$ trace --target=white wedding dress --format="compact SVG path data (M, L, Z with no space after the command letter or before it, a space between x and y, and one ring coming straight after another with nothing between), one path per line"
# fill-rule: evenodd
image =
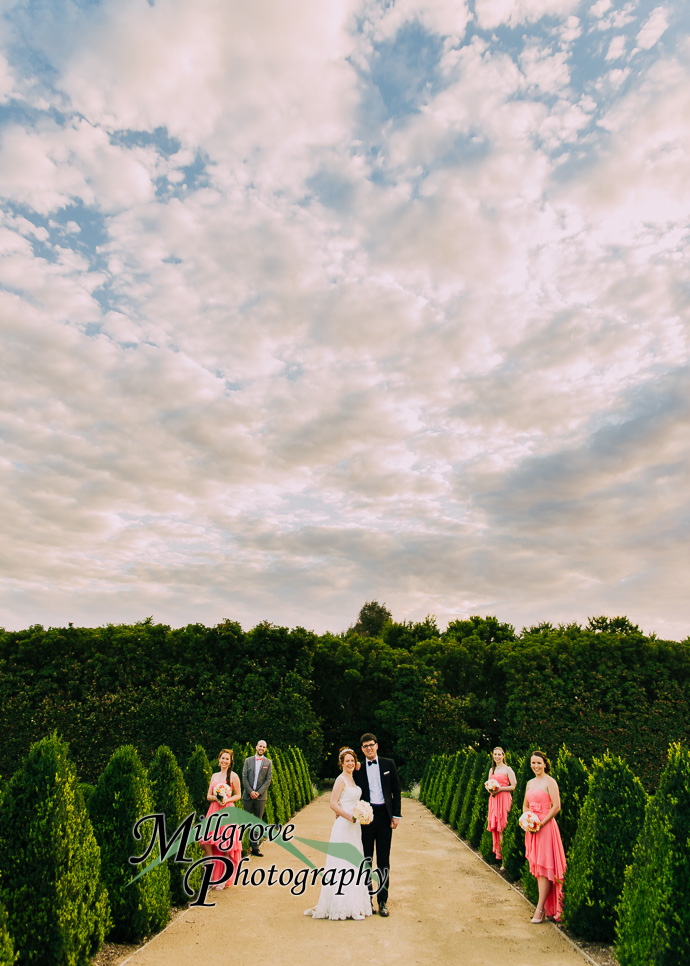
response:
M324 878L329 881L328 870L336 870L334 885L322 884L320 897L316 907L305 911L305 915L310 915L315 919L343 920L350 918L360 920L372 914L371 902L364 874L357 885L357 880L360 869L345 860L329 854L325 864ZM344 843L353 845L363 857L360 825L337 815L332 828L329 844ZM354 786L346 785L341 793L338 803L344 810L351 813L361 796L361 788ZM340 870L354 870L355 874L351 884L340 887L341 880ZM341 894L336 894L339 889Z

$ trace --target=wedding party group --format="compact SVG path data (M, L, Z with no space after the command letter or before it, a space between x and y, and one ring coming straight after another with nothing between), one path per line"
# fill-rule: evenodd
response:
M379 756L376 735L367 732L359 738L363 762L353 748L344 745L338 753L339 776L335 779L329 804L335 815L318 903L303 913L315 919L362 920L376 913L383 918L389 917L390 855L393 833L401 820L401 788L396 765L391 759ZM566 859L556 819L561 807L558 785L551 775L550 761L542 751L535 750L529 759L534 776L527 784L519 823L525 834L525 852L530 871L538 881L538 903L531 922L535 924L560 919ZM232 770L233 752L224 748L219 755L219 771L212 776L207 797L210 803L207 818L240 802L243 810L261 821L266 805L267 791L272 779L272 762L266 756L267 744L262 740L257 743L255 755L245 759L241 778ZM506 763L504 750L496 746L485 787L489 796L488 825L497 859L501 859L502 839L517 782L513 769ZM261 857L262 828L258 823L250 829L250 854ZM223 862L213 835L200 839L207 857ZM237 868L241 860L242 844L238 835L232 843L230 852L223 853ZM361 869L376 870L372 875L361 876ZM212 886L219 890L230 886L231 882ZM358 866L350 859L360 858Z

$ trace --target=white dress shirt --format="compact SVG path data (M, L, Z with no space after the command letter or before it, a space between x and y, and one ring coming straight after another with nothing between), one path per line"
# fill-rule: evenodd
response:
M385 804L382 786L379 761L377 757L373 762L367 760L367 775L369 787L369 800L371 804L381 805Z

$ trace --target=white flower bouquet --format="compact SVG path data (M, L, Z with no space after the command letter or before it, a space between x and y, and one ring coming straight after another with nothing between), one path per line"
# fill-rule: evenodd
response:
M373 810L371 806L368 802L358 801L353 810L353 820L361 825L369 825L373 820Z
M490 777L485 783L485 787L489 792L498 791L502 787L495 777Z
M533 833L539 831L541 824L539 817L534 812L526 811L519 817L518 822L523 831Z
M225 804L227 800L232 794L232 790L230 786L226 783L222 783L217 785L215 789L215 797L221 804Z

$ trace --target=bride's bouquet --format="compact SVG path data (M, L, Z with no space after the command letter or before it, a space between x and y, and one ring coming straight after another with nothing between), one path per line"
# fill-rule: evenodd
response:
M534 812L526 811L519 817L518 822L523 831L533 833L538 832L541 826L541 823L539 818Z
M232 794L232 790L229 785L225 783L221 783L215 787L215 797L221 804L225 804L227 800Z
M485 782L485 788L490 792L497 791L501 788L501 784L497 780L496 778L492 777Z
M371 806L368 802L360 801L354 806L353 813L353 820L360 825L369 825L373 820L373 810Z

